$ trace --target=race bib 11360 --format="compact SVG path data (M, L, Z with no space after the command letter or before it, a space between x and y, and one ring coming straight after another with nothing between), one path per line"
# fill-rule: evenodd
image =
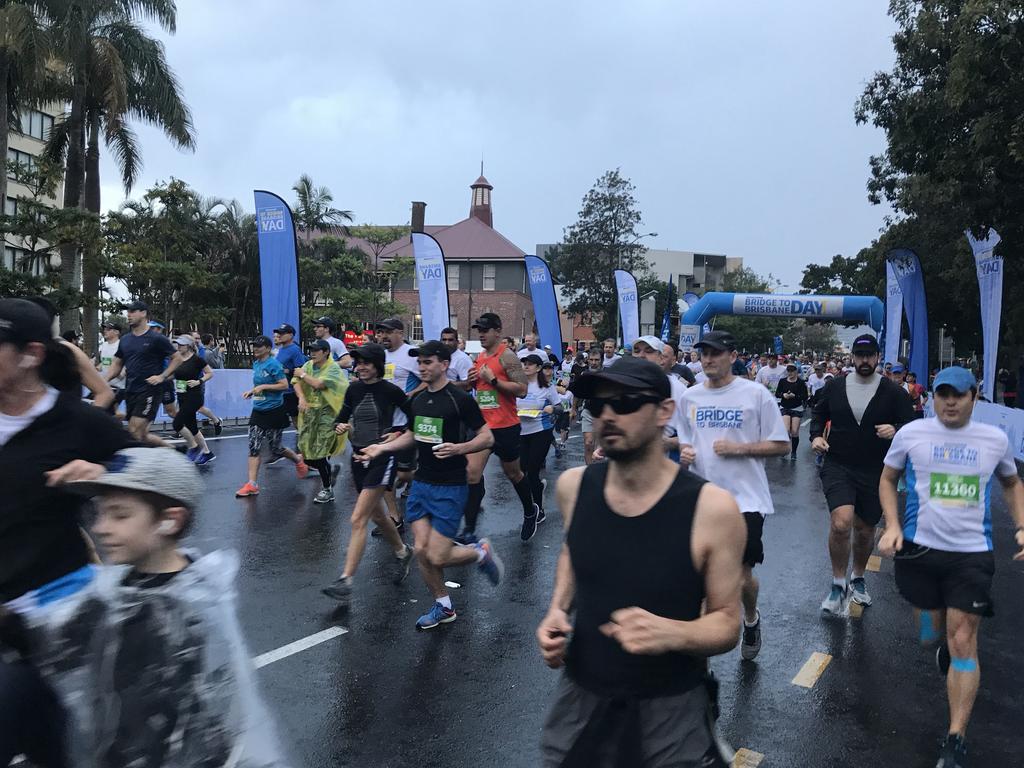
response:
M963 475L940 473L930 473L930 495L932 499L947 505L964 506L976 506L979 502L980 481L978 475Z

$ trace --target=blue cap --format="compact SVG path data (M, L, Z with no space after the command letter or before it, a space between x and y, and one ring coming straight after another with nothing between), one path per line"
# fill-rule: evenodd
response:
M901 373L905 370L903 364L896 364L892 366L891 371L893 373Z
M153 328L161 328L161 329L165 327L163 323L159 321L155 320L148 321L148 327Z
M977 388L977 383L973 374L968 370L962 367L956 366L952 366L941 370L934 380L933 385L933 390L938 390L939 387L944 385L951 386L954 390L960 394L964 394L973 388Z

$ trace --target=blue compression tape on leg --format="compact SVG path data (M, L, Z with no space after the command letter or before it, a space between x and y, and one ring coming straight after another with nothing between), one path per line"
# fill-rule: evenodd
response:
M951 659L951 669L958 672L965 673L972 673L978 671L978 664L976 659L954 658Z
M939 635L934 626L931 612L927 611L921 611L920 616L920 641L923 643L932 642L939 639Z

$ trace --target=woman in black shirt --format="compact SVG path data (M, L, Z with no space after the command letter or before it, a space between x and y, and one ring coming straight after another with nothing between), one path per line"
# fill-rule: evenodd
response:
M779 403L784 423L790 436L791 444L791 451L790 460L795 461L799 439L799 431L803 414L809 395L806 383L799 378L798 370L795 364L790 363L786 367L786 377L778 382L775 393Z
M197 419L197 411L204 406L204 383L214 376L211 367L195 353L195 341L191 336L183 334L176 339L176 343L183 360L173 372L174 387L177 394L178 410L171 424L175 432L183 437L188 447L185 457L199 465L206 464L215 458L198 426Z

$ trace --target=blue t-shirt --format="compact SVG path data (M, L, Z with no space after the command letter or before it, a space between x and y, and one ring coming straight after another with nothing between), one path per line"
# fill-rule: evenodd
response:
M145 382L148 377L161 374L166 368L166 360L176 352L176 348L167 337L149 328L142 336L129 333L121 338L115 356L122 359L126 375L125 392L132 393L144 391L149 385Z
M291 385L291 380L294 374L295 370L302 367L306 361L306 359L298 345L293 342L286 346L278 348L275 355L276 359L283 368L288 383L288 387L285 391L290 393L294 390Z
M199 358L205 360L206 350L205 346L200 342L197 346L197 354Z
M263 361L253 361L253 386L268 384L273 384L285 378L285 372L280 362L272 356ZM269 411L282 406L284 397L284 390L276 390L272 391L264 391L254 394L252 398L252 408L257 411Z

